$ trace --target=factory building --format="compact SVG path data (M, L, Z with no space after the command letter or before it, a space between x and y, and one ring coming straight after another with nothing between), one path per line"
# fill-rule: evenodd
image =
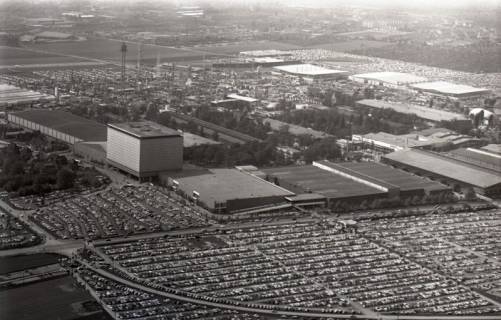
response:
M473 188L477 193L488 196L498 198L501 196L501 174L491 167L493 164L487 162L485 153L479 153L476 155L470 152L461 152L454 155L440 154L421 150L411 149L399 151L386 155L382 158L382 162L424 176L440 181L451 186L456 190L467 188Z
M334 70L310 64L295 64L291 65L276 66L272 69L282 74L290 75L303 78L305 81L312 82L318 80L335 80L345 78L349 75L346 71Z
M465 99L474 97L485 96L491 94L491 90L484 88L476 88L471 86L465 85L456 84L448 82L442 81L434 81L432 82L427 82L414 84L410 86L413 90L429 93L433 95L451 97L461 99Z
M433 128L407 134L399 135L395 135L385 132L371 133L363 135L352 135L352 144L365 148L371 149L377 152L386 153L403 150L409 148L428 149L438 151L446 151L464 147L482 146L486 142L477 138L460 134L444 128Z
M30 110L13 113L8 113L7 118L8 122L15 125L29 130L38 131L52 138L74 145L78 142L85 141L106 141L106 126L97 122L80 117L67 112L56 110Z
M358 205L362 202L387 199L400 199L421 198L427 195L444 195L450 193L450 188L437 182L410 174L404 171L380 164L363 162L359 163L348 162L342 163L335 163L328 161L316 161L311 165L264 169L268 180L299 195L304 194L311 194L324 196L330 205L340 203Z
M349 77L349 79L356 82L379 86L384 86L394 88L400 88L408 85L427 81L427 78L417 76L412 74L396 72L374 72L372 73L357 74Z
M294 193L273 184L260 178L255 175L242 170L232 169L196 169L190 170L186 169L181 172L176 174L162 174L161 179L162 183L168 185L177 190L181 191L186 195L208 209L209 211L222 214L240 212L257 208L270 207L281 204L287 203L286 197L294 196Z
M177 131L149 121L143 121L141 122L131 122L115 124L108 124L107 133L107 148L106 159L109 164L140 179L151 177L156 177L160 172L179 170L182 168L183 160L183 136Z

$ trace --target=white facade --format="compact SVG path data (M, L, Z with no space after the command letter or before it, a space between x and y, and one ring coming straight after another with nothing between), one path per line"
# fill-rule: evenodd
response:
M107 159L115 163L123 166L134 172L140 172L140 139L136 138L118 130L108 127L107 132Z
M177 170L182 168L183 158L183 139L181 135L177 136L138 137L112 127L108 126L107 132L108 136L107 141L107 159L110 164L120 169L130 173L139 178L144 177L156 176L159 172L173 170Z

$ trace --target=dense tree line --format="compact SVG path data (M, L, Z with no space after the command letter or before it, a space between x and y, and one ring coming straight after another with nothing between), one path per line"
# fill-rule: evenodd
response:
M352 134L363 134L382 131L395 134L403 134L408 133L416 127L422 126L423 122L414 115L401 114L390 109L381 109L367 110L357 114L347 115L339 113L335 108L328 110L299 110L286 112L282 115L278 117L279 120L325 132L335 136L342 137L350 136Z
M40 195L56 190L60 190L72 188L76 185L77 181L83 186L89 186L96 187L101 184L95 176L95 172L89 169L80 169L77 163L73 161L69 162L66 157L54 154L48 155L42 152L35 154L28 148L20 148L15 144L11 144L0 152L0 188L11 193L15 196Z

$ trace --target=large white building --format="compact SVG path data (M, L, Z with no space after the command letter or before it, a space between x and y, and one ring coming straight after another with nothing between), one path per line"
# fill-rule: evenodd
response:
M428 81L427 78L422 77L407 73L395 72L372 72L374 73L357 74L350 76L349 79L356 82L369 84L372 85L383 86L395 88L400 88L412 84Z
M348 72L339 70L334 70L315 65L309 64L295 64L291 65L286 65L276 66L272 69L283 74L291 75L296 77L300 77L309 82L316 80L336 80L341 78L345 78L348 76Z
M149 121L142 121L140 122L131 122L116 124L108 124L107 133L107 153L106 157L109 164L119 169L129 173L140 179L147 177L152 177L156 176L161 172L176 170L181 170L183 162L183 136L177 131Z

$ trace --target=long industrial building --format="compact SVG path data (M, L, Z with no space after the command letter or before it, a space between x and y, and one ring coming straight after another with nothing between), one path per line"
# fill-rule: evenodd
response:
M341 201L353 203L378 199L388 199L418 197L422 197L427 194L449 193L450 189L442 184L410 174L404 171L380 164L364 162L358 163L349 162L341 163L334 163L326 160L314 162L312 165L262 169L267 175L267 179L297 194L308 193L315 193L325 196L330 203Z
M402 135L395 135L385 132L371 133L363 135L352 135L352 144L359 145L365 148L369 148L382 153L390 153L396 151L404 150L408 148L414 148L444 151L465 147L469 147L480 146L486 143L482 139L460 134L444 128L434 128L425 130Z
M294 196L294 193L275 185L247 172L241 171L234 169L212 169L208 170L185 170L177 174L163 174L161 180L166 184L183 191L186 195L195 199L209 210L216 213L233 213L233 212L274 205L288 202L284 197Z
M12 106L16 105L25 104L31 104L37 102L46 102L55 100L54 96L30 90L24 89L8 84L0 83L0 107Z
M281 73L303 78L308 81L321 80L335 80L348 77L348 73L346 71L334 70L310 64L295 64L293 65L289 65L277 66L273 68L275 70Z
M148 177L156 177L160 172L179 170L182 168L183 160L183 136L177 131L149 121L143 121L141 122L132 122L113 124L108 124L107 133L107 148L106 159L109 164L134 176L141 180Z
M427 82L414 84L410 86L414 90L425 92L436 95L452 97L461 99L474 97L485 96L491 94L491 90L484 88L476 88L471 86L458 84L442 81L435 81L431 82Z
M106 141L106 126L97 122L80 117L64 111L54 110L43 110L37 109L35 110L30 110L14 113L10 113L6 116L9 122L20 127L35 131L39 131L44 134L51 137L73 145L78 142L85 141Z
M440 154L421 150L409 149L388 154L383 157L382 161L393 166L407 170L423 176L426 176L440 181L451 186L456 190L471 187L478 193L488 196L497 197L501 196L501 174L493 169L488 165L483 164L476 160L468 160L463 155L462 159L445 154Z
M372 72L374 73L357 74L350 76L350 80L357 82L362 83L373 85L383 86L397 88L413 84L427 81L427 78L422 77L407 73L393 72Z

